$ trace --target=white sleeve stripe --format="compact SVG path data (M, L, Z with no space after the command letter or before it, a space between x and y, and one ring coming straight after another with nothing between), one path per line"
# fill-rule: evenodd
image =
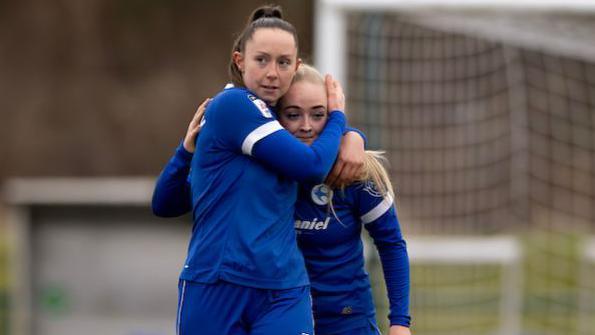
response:
M393 197L388 193L384 200L371 210L364 215L360 217L363 224L367 224L373 222L381 216L388 210L392 207L393 203Z
M279 130L284 129L277 120L275 120L264 124L253 130L244 140L242 144L242 152L247 155L252 155L253 146L260 140L265 137Z

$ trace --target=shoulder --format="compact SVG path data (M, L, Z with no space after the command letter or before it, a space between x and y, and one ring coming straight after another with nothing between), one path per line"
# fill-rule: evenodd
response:
M375 182L371 180L362 181L356 182L348 186L347 189L354 194L358 194L373 198L378 198L382 199L386 196L379 189Z
M221 91L216 95L212 98L211 104L220 104L224 103L227 104L236 102L248 101L248 97L250 94L250 92L243 88L228 88Z
M214 97L210 104L213 106L213 109L221 110L228 110L231 112L237 112L238 109L246 110L252 110L259 113L266 118L272 118L273 116L267 104L247 89L234 87L232 88L228 88L222 91Z

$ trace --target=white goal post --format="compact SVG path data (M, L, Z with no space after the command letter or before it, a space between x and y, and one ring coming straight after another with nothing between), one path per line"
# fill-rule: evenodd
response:
M502 270L500 312L500 324L496 334L507 335L521 334L521 319L523 274L522 265L523 253L519 241L511 236L425 236L407 238L408 252L411 263L415 265L493 265L500 266Z
M315 8L314 45L314 58L315 66L323 73L330 73L344 85L347 85L346 67L347 29L347 13L352 12L408 12L438 10L479 10L547 12L583 13L588 12L595 13L595 1L587 0L316 0ZM564 48L578 49L571 52L586 55L592 54L592 48L588 46L573 46L565 45ZM552 43L546 41L542 41L539 43ZM522 43L528 42L525 38Z
M579 279L581 288L588 288L584 293L580 295L579 302L579 331L583 334L588 334L592 331L593 321L593 315L595 312L595 294L593 294L593 289L595 289L593 282L593 276L595 273L595 237L591 237L586 239L581 251L581 271Z

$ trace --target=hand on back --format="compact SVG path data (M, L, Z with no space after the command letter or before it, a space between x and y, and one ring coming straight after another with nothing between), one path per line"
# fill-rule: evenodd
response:
M202 125L202 121L204 117L204 114L206 107L211 99L207 97L200 105L194 115L188 127L187 132L184 139L183 145L185 150L191 153L194 153L195 149L196 138L199 132Z

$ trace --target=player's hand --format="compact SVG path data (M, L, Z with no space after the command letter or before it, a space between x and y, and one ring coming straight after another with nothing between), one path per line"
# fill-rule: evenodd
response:
M351 184L351 183L359 178L363 173L365 155L364 142L363 138L356 132L351 131L342 136L339 154L333 167L325 182L331 189Z
M325 83L327 92L328 102L328 111L334 111L338 110L344 112L345 110L345 96L342 87L339 82L335 80L332 76L327 74L325 77Z
M410 328L398 325L395 325L391 326L389 331L389 335L411 335L411 333Z
M211 99L207 97L200 105L194 115L188 127L183 143L184 149L190 153L194 153L195 149L195 144L197 135L200 131L201 125L201 121L203 120L204 114L206 107Z

